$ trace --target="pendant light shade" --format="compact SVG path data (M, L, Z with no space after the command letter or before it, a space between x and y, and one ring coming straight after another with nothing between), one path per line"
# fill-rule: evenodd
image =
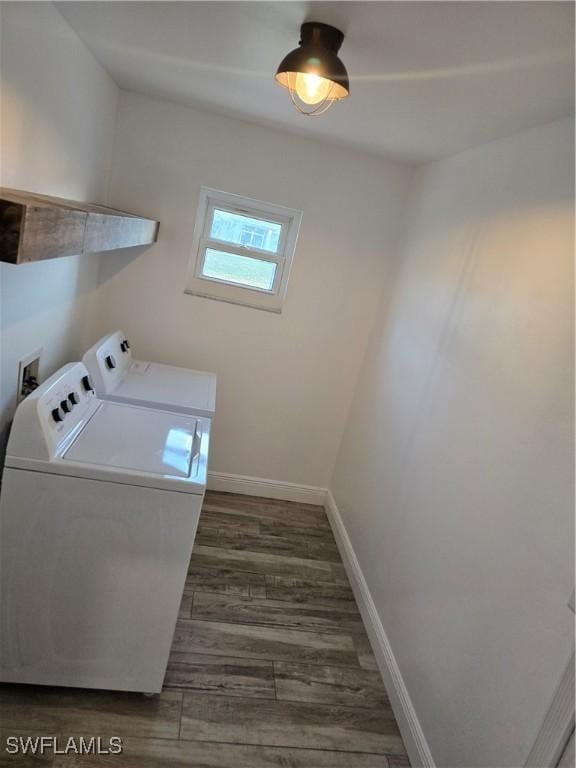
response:
M299 47L287 54L279 65L275 78L278 83L289 91L293 103L301 113L310 116L322 114L335 102L347 97L350 91L348 74L344 65L337 54L345 37L341 31L331 26L317 22L307 22L302 25Z

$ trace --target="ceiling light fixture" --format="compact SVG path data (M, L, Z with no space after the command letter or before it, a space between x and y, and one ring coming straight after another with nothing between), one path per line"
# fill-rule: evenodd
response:
M307 116L317 116L327 111L333 103L347 97L350 91L348 73L337 53L343 42L344 34L332 26L317 22L305 22L301 27L299 47L287 54L280 64L275 76L276 81L283 87L288 89L291 99L298 111Z

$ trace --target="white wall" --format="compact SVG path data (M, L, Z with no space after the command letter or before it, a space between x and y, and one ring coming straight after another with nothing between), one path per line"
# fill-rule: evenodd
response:
M211 450L211 470L326 487L332 470L351 397L391 255L410 174L408 169L365 154L121 91L109 203L158 217L161 223L159 244L135 257L103 256L102 284L92 327L92 339L119 326L130 336L136 356L217 372L219 378L217 412ZM183 294L201 184L304 210L303 223L282 315Z
M50 2L17 3L5 2L1 4L0 91L1 158L0 181L5 186L86 201L104 201L115 120L117 88ZM19 360L42 346L41 375L46 376L62 364L80 353L84 340L87 294L97 285L98 257L80 259L73 257L20 266L2 264L0 268L1 312L0 429L3 433L0 446L4 443L6 429L13 413Z
M569 656L572 639L572 615L567 606L573 583L573 212L573 123L567 119L434 163L425 169L405 248L366 355L332 483L335 498L438 767L517 768L523 764Z

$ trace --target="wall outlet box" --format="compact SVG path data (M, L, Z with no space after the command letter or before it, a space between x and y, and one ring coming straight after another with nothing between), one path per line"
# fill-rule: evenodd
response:
M29 394L36 389L39 383L39 371L42 349L38 349L22 359L19 363L17 387L17 405Z

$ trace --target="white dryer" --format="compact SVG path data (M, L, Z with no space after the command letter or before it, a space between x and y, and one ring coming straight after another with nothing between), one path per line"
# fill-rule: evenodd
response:
M161 690L205 490L210 428L209 419L98 400L84 364L74 363L63 367L18 406L10 436L0 498L0 681L151 692Z
M84 354L83 361L93 381L98 396L103 399L204 416L210 418L214 417L216 396L216 375L212 373L133 359L130 342L121 331L117 331L101 339Z

